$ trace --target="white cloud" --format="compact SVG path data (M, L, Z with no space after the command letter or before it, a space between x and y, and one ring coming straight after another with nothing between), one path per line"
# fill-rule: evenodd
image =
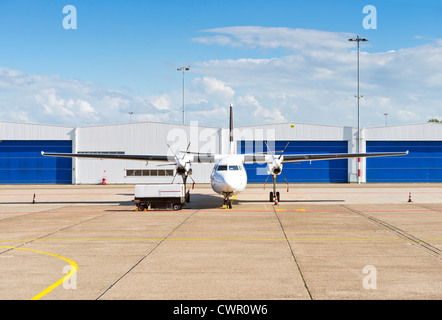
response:
M196 44L223 46L223 53L227 47L245 48L241 58L203 60L194 62L185 87L185 106L187 123L192 120L204 125L228 126L227 112L230 102L235 105L235 125L248 125L265 123L300 122L355 126L357 117L356 80L356 47L346 39L355 36L347 33L300 29L256 27L228 27L202 31L203 36L192 39ZM0 67L0 113L2 120L77 125L129 122L129 112L134 112L133 121L152 121L181 122L182 112L182 88L170 92L134 97L129 89L124 92L107 89L93 83L61 79L57 75L49 76L35 75ZM423 122L440 113L441 104L440 91L442 87L442 39L437 39L428 44L384 52L367 52L365 45L361 45L360 66L361 93L364 97L360 100L361 126L376 126L384 124L384 113L388 113L388 124L397 124ZM259 55L259 59L247 56L248 52Z
M165 94L162 95L154 96L150 98L150 101L157 109L162 110L169 110L171 106L171 99L169 95Z
M317 48L338 49L343 49L348 48L352 45L342 41L342 38L347 39L353 35L349 33L341 33L307 29L298 29L274 27L248 26L236 26L234 27L217 28L201 31L212 34L215 33L218 35L213 35L197 37L192 39L195 42L206 44L212 44L236 46L241 46L253 48L269 48L273 49L282 47L290 49L294 51Z
M263 119L267 123L282 123L287 121L281 113L280 110L274 107L266 108L263 107L254 96L250 95L241 96L237 99L237 103L239 107L250 110L249 117L253 115L254 119Z
M82 100L77 100L76 103L78 106L80 110L80 112L87 115L91 115L96 114L96 111L92 107L89 102ZM70 102L75 104L74 100L70 100Z
M130 122L129 112L133 113L132 121L176 122L181 124L182 114L182 90L178 89L172 92L159 95L153 95L144 97L128 95L118 91L103 88L96 84L61 79L57 76L43 76L28 74L19 71L0 68L0 111L1 119L5 121L22 121L39 123L78 126L97 124ZM224 125L228 124L217 120L226 117L226 110L235 97L235 90L215 77L194 78L186 88L186 122L197 121L204 125Z
M398 110L396 114L400 119L400 120L408 122L413 121L419 115L414 112L407 110Z
M215 78L211 77L205 77L201 78L197 78L193 80L191 88L193 92L189 99L195 99L193 96L196 94L200 96L199 101L206 101L207 97L210 97L218 102L228 104L232 99L235 94L234 90L221 81ZM202 96L205 99L201 99Z
M82 119L97 120L96 115L97 113L88 101L81 99L75 99L71 98L67 99L61 98L60 95L55 88L47 88L39 91L35 96L35 107L37 110L42 107L43 111L42 116L43 116L55 119L56 118L63 122L69 119Z
M134 112L137 121L170 121L170 115L165 116L165 102L155 105L149 102L150 98L133 97L120 92L103 88L96 84L92 83L61 79L57 76L44 76L28 74L18 71L4 68L0 68L0 113L4 121L22 121L38 123L66 125L76 126L106 123L120 123L129 121L129 112Z
M270 120L264 117L276 109L281 110L281 116L290 121L355 126L357 117L356 80L356 52L355 44L347 41L351 34L298 29L253 27L229 27L207 30L208 35L193 39L198 43L226 45L255 49L283 48L287 51L279 51L279 57L252 59L247 58L203 61L193 64L193 69L208 76L214 76L235 89L237 97L251 95L261 107L261 123ZM426 122L430 114L437 114L441 106L438 88L442 88L442 41L438 40L429 44L387 52L370 53L366 51L365 45L361 44L360 60L360 94L364 96L360 101L361 120L362 126L375 126L384 123L384 113L389 113L389 124ZM231 39L217 44L218 38L211 39L212 33L215 38L220 34ZM276 54L272 51L266 51L261 54ZM246 101L238 99L237 105Z

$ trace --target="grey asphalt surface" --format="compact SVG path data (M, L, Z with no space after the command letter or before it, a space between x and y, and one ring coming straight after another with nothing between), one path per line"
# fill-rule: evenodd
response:
M0 299L27 300L32 298L61 300L130 299L314 299L441 299L442 292L442 186L438 184L386 184L364 185L322 184L318 185L291 185L288 193L284 185L280 186L281 202L277 205L267 202L270 189L264 190L262 185L251 185L235 199L232 210L222 208L222 198L214 193L208 185L198 185L191 192L191 202L181 211L164 210L136 212L132 202L134 189L132 185L82 186L34 186L0 186ZM61 282L74 264L79 270L69 278ZM407 202L411 192L412 202ZM35 193L36 203L31 203Z

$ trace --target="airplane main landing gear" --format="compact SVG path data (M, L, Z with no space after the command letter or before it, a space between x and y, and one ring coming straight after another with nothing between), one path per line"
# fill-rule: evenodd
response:
M270 192L269 202L270 201L271 202L275 202L277 198L278 203L280 200L280 193L279 191L275 193L277 194L275 196L274 192Z

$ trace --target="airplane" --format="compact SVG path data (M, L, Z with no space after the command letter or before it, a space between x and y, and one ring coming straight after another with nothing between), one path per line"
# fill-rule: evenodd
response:
M179 175L183 178L183 183L186 187L187 179L192 173L191 163L215 163L210 179L212 190L224 197L224 207L232 209L232 198L241 192L245 190L247 183L247 175L244 166L245 163L266 163L268 178L272 175L273 183L273 190L269 195L269 201L277 204L280 200L280 193L276 191L276 179L278 175L282 174L283 164L289 162L294 162L354 158L407 155L409 151L401 152L354 153L314 154L292 154L284 155L284 152L287 147L279 154L272 152L245 154L236 154L235 143L233 137L233 106L231 103L230 108L230 121L229 125L230 135L230 149L228 154L219 154L192 152L187 151L190 145L190 142L182 157L178 157L175 153L172 155L137 155L93 154L55 153L50 153L40 152L43 156L89 158L129 160L169 162L168 164L175 165L176 171L175 175ZM190 201L189 191L186 195L186 202Z

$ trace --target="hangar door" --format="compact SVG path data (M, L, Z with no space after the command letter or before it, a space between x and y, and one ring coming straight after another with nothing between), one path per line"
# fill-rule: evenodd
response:
M4 140L0 142L0 184L72 184L72 160L68 158L42 157L41 151L49 152L72 153L72 141L66 141L30 140L23 141L15 140Z
M367 158L366 163L366 182L442 182L442 141L367 141L366 146L367 152L397 152L409 150L409 154L405 156L371 158Z
M334 160L308 161L296 163L284 163L282 173L286 178L289 183L341 183L348 182L348 159ZM291 141L285 150L283 154L299 154L346 153L348 149L348 141ZM275 151L283 151L289 141L275 141L268 144L270 149L274 147L274 150L267 150L267 144L263 141L239 141L237 147L238 153L245 153ZM245 168L247 172L248 182L253 183L264 183L267 178L266 164L245 164ZM277 183L285 183L284 178L280 174L277 178ZM266 183L272 183L271 176Z

